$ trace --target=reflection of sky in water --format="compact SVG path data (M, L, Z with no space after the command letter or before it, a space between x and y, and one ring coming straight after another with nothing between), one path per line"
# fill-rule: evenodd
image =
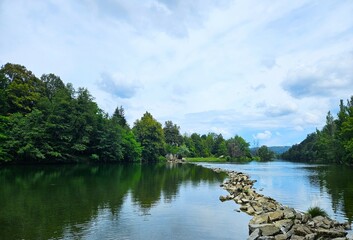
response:
M254 186L258 192L275 199L284 205L292 207L301 211L305 211L312 206L319 206L325 209L330 216L332 218L342 222L347 221L347 218L341 207L334 211L331 197L325 187L320 186L315 169L325 166L323 165L317 165L279 161L274 161L272 162L264 162L266 163L253 162L245 164L235 164L223 163L217 164L201 163L201 165L208 167L218 167L224 169L232 170L249 174L253 180L257 180ZM258 190L263 189L262 192Z
M219 187L219 183L209 184L211 183L202 182L196 185L189 182L180 186L179 193L171 202L163 197L149 209L143 209L138 204L134 202L131 193L128 193L120 212L114 217L108 207L100 210L98 216L90 222L81 225L80 236L74 236L67 233L65 239L70 239L79 237L79 239L184 239L245 239L248 237L248 223L251 217L243 213L232 211L238 207L233 201L221 202L218 199L220 195L225 195L226 193L223 189Z

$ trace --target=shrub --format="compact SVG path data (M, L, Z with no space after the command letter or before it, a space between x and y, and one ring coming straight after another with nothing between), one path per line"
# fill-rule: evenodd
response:
M321 216L326 217L328 217L328 215L325 210L317 206L313 207L310 207L307 211L308 214L312 216L311 217Z

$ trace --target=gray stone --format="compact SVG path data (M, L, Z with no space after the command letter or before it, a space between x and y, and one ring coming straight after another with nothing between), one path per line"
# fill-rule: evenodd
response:
M254 231L256 229L260 229L262 236L272 236L280 232L280 229L273 224L249 224L249 228L250 232Z
M290 239L293 240L304 240L304 237L303 236L293 235L292 235Z
M269 220L268 215L269 214L260 214L262 215L255 216L250 220L250 224L259 224L268 223Z
M310 233L312 234L307 234L304 238L304 240L315 240L315 239L317 235L316 233Z
M275 226L277 226L282 232L283 233L285 234L286 233L290 230L294 223L293 224L293 220L289 219L285 219L281 220L274 222Z
M310 220L310 215L308 214L303 214L302 217L302 222L304 223L308 222L309 218Z
M324 229L316 229L316 231L317 235L321 237L332 238L345 237L347 234L348 233L342 230L340 230L328 229L330 230Z
M227 200L228 200L227 196L222 196L222 194L219 198L219 200L223 202Z
M255 229L250 235L247 239L250 240L255 240L259 238L261 234L260 229Z
M275 236L275 240L286 240L287 239L287 235L285 234L280 234Z
M250 206L249 206L246 211L247 214L250 215L254 215L255 214L255 210Z
M268 214L270 221L282 220L280 219L282 219L284 215L283 211L279 210L273 212L271 212Z
M310 234L312 233L309 228L302 224L298 225L293 226L294 234L300 236L307 236L305 235Z
M295 210L290 208L285 208L283 212L284 214L284 218L289 219L291 219L295 217Z

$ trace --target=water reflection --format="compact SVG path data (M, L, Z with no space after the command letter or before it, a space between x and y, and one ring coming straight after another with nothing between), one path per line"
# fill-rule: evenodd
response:
M353 169L345 166L322 166L314 169L315 173L310 178L312 184L320 187L321 191L326 191L330 196L332 200L332 208L335 213L344 212L347 219L351 222L353 221L353 182L352 178L353 174Z
M41 166L9 167L0 169L0 235L6 239L73 239L90 238L94 231L94 240L100 236L107 239L109 235L114 239L118 236L124 236L129 238L138 238L139 230L146 229L142 226L136 226L136 218L128 216L139 210L138 216L146 216L145 220L151 220L151 209L159 205L154 211L161 211L162 219L153 219L159 226L168 221L176 225L185 223L187 217L190 217L190 225L195 224L195 216L190 216L181 209L188 209L189 205L195 204L193 211L199 207L200 214L214 215L214 212L207 213L207 209L201 204L219 204L217 197L217 190L209 203L205 203L205 196L210 195L208 185L212 185L213 189L219 189L218 185L227 176L214 173L208 169L192 165L183 165L166 167L165 165L137 165L71 166ZM181 198L177 204L182 205L173 207L181 212L165 211L166 207L170 209L177 196ZM200 186L200 191L195 193L184 186ZM231 212L225 219L234 217L234 213L228 208L225 212ZM246 225L248 219L244 219L240 225ZM102 231L112 227L112 232ZM184 202L187 197L193 198ZM131 237L131 231L136 235ZM181 195L180 191L187 191ZM186 216L180 217L181 213ZM237 220L245 218L242 216ZM173 212L175 216L169 213Z

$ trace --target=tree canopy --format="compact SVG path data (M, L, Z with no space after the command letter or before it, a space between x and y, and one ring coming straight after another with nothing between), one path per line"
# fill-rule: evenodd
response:
M93 161L97 162L118 161L140 161L142 148L131 131L127 126L123 113L122 107L118 108L120 115L115 114L111 117L100 109L87 89L83 88L74 89L71 84L64 84L60 77L53 74L43 74L40 79L23 66L9 63L1 67L0 74L0 162L80 162Z
M342 163L352 165L353 163L353 96L349 99L345 105L342 99L339 106L339 111L336 119L332 116L331 111L327 113L325 126L322 129L308 135L301 143L293 145L289 150L282 155L283 158L292 161L315 162L338 163Z

